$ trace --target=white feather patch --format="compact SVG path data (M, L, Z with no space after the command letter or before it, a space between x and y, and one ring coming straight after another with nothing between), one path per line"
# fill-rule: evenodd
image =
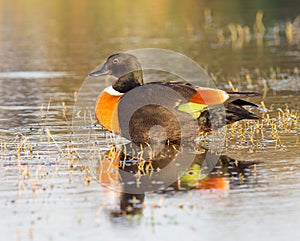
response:
M115 90L112 86L108 86L110 87L106 87L104 90L104 92L105 92L113 96L120 96L124 94L124 93L119 92Z

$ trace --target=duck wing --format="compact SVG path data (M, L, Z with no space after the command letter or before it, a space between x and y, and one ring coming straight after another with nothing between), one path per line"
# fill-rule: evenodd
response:
M188 83L182 82L162 82L162 84L171 88L183 96L187 102L178 103L177 110L191 114L194 119L198 119L200 130L206 131L210 131L243 119L260 119L260 117L244 108L244 106L258 107L255 103L245 100L247 98L260 96L260 94L255 92L226 92L222 90L204 87L195 87Z
M229 95L225 91L211 88L194 86L186 82L171 81L167 81L163 82L156 82L154 83L169 88L174 91L183 97L181 101L174 102L174 108L182 112L189 113L195 119L199 118L202 111L206 110L208 107L222 104L229 99Z
M186 101L191 102L197 104L204 104L208 106L212 105L216 105L224 103L230 97L229 94L222 90L218 89L211 88L205 87L194 86L189 83L185 82L171 81L167 81L163 82L155 82L155 84L159 84L168 87L172 89L178 93L183 96ZM235 99L235 95L231 95L234 97Z

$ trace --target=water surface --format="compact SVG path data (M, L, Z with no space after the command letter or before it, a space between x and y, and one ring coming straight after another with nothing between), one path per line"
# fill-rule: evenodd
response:
M294 0L286 1L254 1L247 3L243 1L188 1L177 2L165 0L151 1L42 1L37 0L19 1L0 0L0 131L1 181L0 194L1 234L3 238L11 240L73 240L92 239L143 240L164 239L215 240L219 239L268 240L297 239L300 235L298 230L299 216L300 165L299 152L299 67L300 49L299 2ZM229 127L229 137L224 154L249 165L241 175L231 175L227 180L230 187L223 190L207 189L146 194L144 206L140 215L116 215L120 210L120 194L98 183L88 169L97 161L97 149L108 151L111 136L95 124L92 112L86 112L86 119L80 127L84 136L74 136L72 130L73 105L79 90L88 73L112 53L147 47L169 49L180 52L190 57L207 69L218 87L229 91L233 87L239 90L259 91L263 94L262 99L267 109L258 112L266 118L258 125L251 123ZM102 89L106 83L95 84L90 90L80 95L82 102L93 103L93 95ZM256 15L260 9L263 14L263 29ZM242 136L238 128L244 128L248 134ZM87 139L91 142L80 143L81 138ZM90 111L94 106L86 106Z

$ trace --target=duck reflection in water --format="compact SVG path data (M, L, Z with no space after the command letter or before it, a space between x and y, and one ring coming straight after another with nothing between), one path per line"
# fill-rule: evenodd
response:
M225 155L219 155L199 146L195 146L187 152L186 148L182 154L182 148L177 144L168 144L161 146L152 145L150 156L149 155L149 149L145 148L141 149L136 146L131 144L122 146L122 150L116 149L109 152L109 158L113 158L115 165L113 165L118 174L107 178L107 173L100 172L104 166L98 168L98 178L101 183L111 181L112 177L116 184L121 185L122 189L120 196L120 209L111 213L112 216L116 217L124 215L137 215L142 214L144 207L144 203L145 193L150 192L162 193L195 189L204 190L202 189L228 190L233 179L241 182L241 178L245 178L249 173L249 169L255 164L249 161L238 161ZM184 160L191 158L191 154L193 159L189 166L183 171L181 166ZM163 176L158 174L167 168ZM212 162L213 167L209 167L209 162ZM208 174L204 169L211 169ZM182 157L178 158L179 154ZM110 162L113 160L106 160Z

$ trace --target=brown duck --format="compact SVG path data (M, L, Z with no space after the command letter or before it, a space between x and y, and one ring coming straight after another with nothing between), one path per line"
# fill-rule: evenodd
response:
M179 143L187 137L189 139L194 138L201 132L207 132L243 119L258 119L260 118L243 107L246 106L258 106L243 99L245 98L260 95L254 92L226 92L222 90L203 87L194 86L186 82L176 81L162 81L146 83L144 85L142 68L137 58L133 55L125 53L119 53L109 56L101 68L90 73L89 76L110 75L116 77L116 81L110 86L106 88L98 97L95 108L96 117L101 125L108 130L117 133L139 145L157 142L168 142Z

